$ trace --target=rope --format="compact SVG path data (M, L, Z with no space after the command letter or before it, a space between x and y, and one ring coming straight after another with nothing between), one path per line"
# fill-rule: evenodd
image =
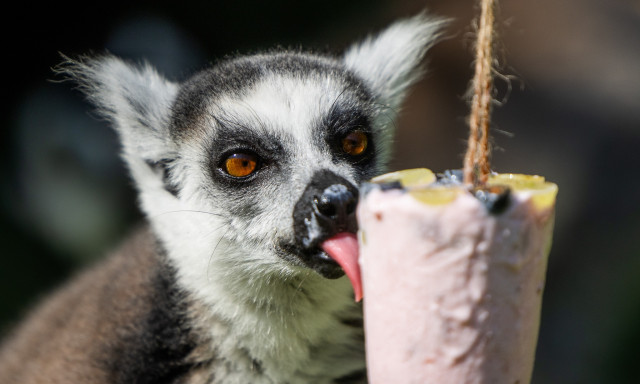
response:
M476 52L475 73L472 83L473 94L471 102L471 112L469 120L470 132L467 150L464 161L464 183L476 186L486 184L490 173L490 162L489 133L493 85L492 69L493 55L494 17L495 0L481 0L480 20L477 35Z

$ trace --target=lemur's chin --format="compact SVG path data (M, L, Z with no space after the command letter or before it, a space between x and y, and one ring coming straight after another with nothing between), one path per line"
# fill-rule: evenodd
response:
M341 266L323 250L319 249L316 253L311 255L310 260L309 267L324 277L330 279L336 279L343 276L345 272Z
M328 279L336 279L342 277L345 273L342 267L325 251L319 246L304 248L288 243L280 243L280 257L296 265L308 268L316 272L320 275Z

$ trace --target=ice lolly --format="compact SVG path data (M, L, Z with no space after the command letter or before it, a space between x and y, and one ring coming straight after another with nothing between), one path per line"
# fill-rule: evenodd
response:
M548 253L550 249L557 187L538 176L507 174L492 175L486 186L474 190L459 182L460 174L452 171L438 177L426 168L382 175L363 187L357 213L359 223L360 263L363 280L366 346L369 383L375 384L400 383L471 384L525 384L530 382L537 340Z

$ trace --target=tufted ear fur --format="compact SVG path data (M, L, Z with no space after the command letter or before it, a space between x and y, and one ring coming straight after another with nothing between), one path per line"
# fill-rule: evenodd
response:
M422 61L426 51L439 39L442 28L447 24L447 20L430 17L423 13L416 16L396 22L377 35L368 37L363 41L349 48L343 58L345 65L368 85L380 102L394 111L399 108L410 86L420 79L423 73Z
M119 135L122 144L123 156L139 188L147 186L157 187L163 185L162 174L158 172L157 165L161 165L175 158L175 145L170 135L169 126L171 107L178 91L178 85L163 78L148 64L135 66L113 56L106 55L91 58L85 57L75 60L65 57L65 62L56 68L57 72L77 82L80 88L97 108L99 113L110 121Z

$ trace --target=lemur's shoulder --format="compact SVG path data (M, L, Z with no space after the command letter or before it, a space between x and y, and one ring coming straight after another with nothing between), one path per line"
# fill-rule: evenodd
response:
M205 362L197 362L196 335L189 320L190 301L175 283L175 272L164 257L162 249L149 229L141 228L134 233L118 250L101 262L83 272L73 281L59 290L31 315L29 320L12 333L0 353L0 375L5 383L62 383L85 382L100 383L157 382L161 379L170 382Z

